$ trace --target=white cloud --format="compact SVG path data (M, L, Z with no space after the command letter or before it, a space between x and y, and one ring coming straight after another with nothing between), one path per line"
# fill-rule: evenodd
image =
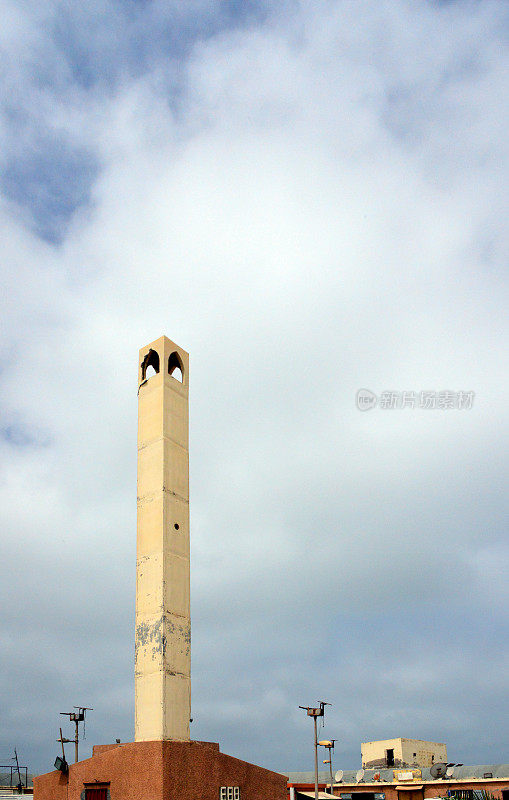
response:
M130 681L135 521L136 358L139 347L165 333L191 352L194 736L222 740L225 749L276 768L307 766L306 730L293 708L324 695L335 702L331 722L345 731L344 766L356 766L359 740L400 732L454 741L465 763L479 754L448 697L480 687L488 705L475 711L479 725L485 725L500 684L490 697L466 650L476 638L497 647L504 605L496 606L494 630L485 634L485 573L489 572L490 597L500 597L505 577L498 564L503 530L502 454L507 428L501 342L507 333L503 191L508 172L499 98L508 54L502 48L502 5L393 3L338 3L301 8L198 40L177 70L170 52L131 76L117 50L119 81L87 88L65 73L66 91L45 90L44 121L53 114L73 146L88 147L100 166L88 203L75 212L60 247L49 246L30 233L12 203L1 208L6 303L2 342L2 405L7 424L25 432L32 445L2 444L1 500L4 511L4 558L13 570L5 589L5 635L42 654L15 700L3 698L6 705L38 703L37 682L54 678L41 703L40 743L30 750L35 769L50 767L56 714L67 701L95 705L90 737L132 737ZM375 390L474 389L476 396L472 411L355 411L354 396L360 385ZM265 745L271 712L289 737L286 749ZM41 93L23 67L18 72L32 113ZM12 35L9 47L21 49L34 30L30 22ZM36 33L46 53L56 48L49 27ZM450 667L450 626L458 643ZM16 660L8 637L7 672ZM500 760L495 747L481 759Z

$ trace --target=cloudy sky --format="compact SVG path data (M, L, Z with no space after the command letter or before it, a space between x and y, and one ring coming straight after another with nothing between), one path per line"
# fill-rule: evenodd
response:
M220 0L3 0L1 27L0 211L2 283L0 477L1 538L0 761L7 764L15 748L34 773L49 770L58 751L59 712L78 704L93 706L81 754L88 755L92 744L132 739L136 499L137 350L164 333L190 352L193 685L192 738L216 741L231 754L279 770L312 768L312 726L298 706L329 700L324 734L338 739L335 767L359 767L361 741L404 736L447 742L450 760L486 764L509 760L507 737L507 446L508 442L507 319L508 52L509 6L505 1L362 0L294 1ZM354 397L361 386L375 392L415 392L415 407L357 410ZM475 392L473 408L420 409L420 392Z

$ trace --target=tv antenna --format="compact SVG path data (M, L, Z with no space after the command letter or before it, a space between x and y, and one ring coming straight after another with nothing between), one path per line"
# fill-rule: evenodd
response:
M16 761L16 767L18 775L18 781L17 788L20 793L21 793L22 787L21 775L20 770L18 757L16 748L14 748L14 757L15 758L11 759Z
M332 705L325 701L319 701L319 708L299 706L300 709L306 710L308 716L313 718L314 722L314 744L315 766L315 800L318 800L318 751L317 728L317 719L320 717L324 718L324 709L326 705Z
M73 706L76 711L72 712L60 712L61 715L69 716L70 721L75 723L75 739L64 739L62 736L62 732L60 728L61 735L60 739L62 742L62 749L64 742L69 743L74 742L75 746L75 762L79 761L78 756L79 732L79 723L84 722L83 734L83 738L86 738L86 710L95 710L90 707ZM64 763L65 761L65 753L64 755Z
M23 780L21 776L22 770L24 773L25 788L28 784L28 768L25 766L20 766L17 752L17 748L14 748L14 757L10 758L8 764L0 765L0 770L9 770L10 775L8 787L13 789L16 772L18 780L16 787L19 793L22 793L23 784ZM15 761L15 764L11 763Z
M68 769L68 765L65 756L64 743L67 743L73 741L63 737L61 726L60 729L60 738L56 740L61 743L62 747L62 757L57 756L54 764L55 768L63 773L67 773Z

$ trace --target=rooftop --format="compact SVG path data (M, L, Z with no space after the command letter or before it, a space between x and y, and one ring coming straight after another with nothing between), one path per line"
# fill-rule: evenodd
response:
M422 781L439 782L446 784L450 781L473 779L484 780L485 776L491 774L491 779L509 779L509 764L489 764L485 765L466 765L454 767L454 775L449 779L434 779L431 775L429 766L420 768ZM375 782L382 784L386 783L401 782L394 779L394 769L379 768L381 769L365 769L361 783L373 783L375 774L380 776L380 780ZM307 772L285 772L290 783L314 783L314 771ZM357 784L356 776L359 770L344 770L341 784ZM330 783L330 772L320 771L319 776L319 783ZM395 770L398 772L407 771L403 768ZM415 768L408 767L408 771ZM334 768L334 774L338 771Z

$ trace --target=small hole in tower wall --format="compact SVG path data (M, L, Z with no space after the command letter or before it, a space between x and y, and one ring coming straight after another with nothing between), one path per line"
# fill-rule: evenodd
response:
M179 524L177 523L174 524L174 528L177 532L179 529Z
M168 373L174 378L183 384L184 375L182 362L177 352L173 352L169 357L168 362Z

